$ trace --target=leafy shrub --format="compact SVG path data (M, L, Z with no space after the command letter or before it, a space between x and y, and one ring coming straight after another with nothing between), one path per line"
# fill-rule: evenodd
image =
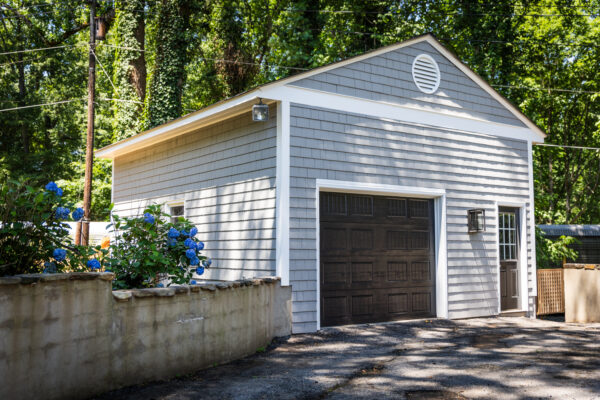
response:
M536 260L538 268L551 268L559 266L562 264L563 260L575 260L578 256L578 252L568 247L570 245L577 242L577 240L570 236L561 236L557 239L552 240L545 237L545 233L540 228L536 227Z
M201 276L204 272L204 268L210 267L211 261L199 253L204 248L204 244L195 237L198 231L191 222L181 217L173 224L168 214L162 212L160 205L152 205L144 210L144 215L139 217L121 217L114 215L113 231L114 235L114 242L110 247L110 256L105 261L105 267L115 273L114 289L164 286L164 281L169 281L168 286L172 283L181 284L190 282L195 283L192 279L194 272Z
M73 270L83 270L88 259L94 256L102 257L101 249L73 245L69 236L68 225L64 221L71 217L79 221L83 216L83 210L79 208L71 212L72 207L63 200L63 190L53 182L48 183L44 189L36 189L23 182L11 181L0 183L0 276L44 272L55 272Z

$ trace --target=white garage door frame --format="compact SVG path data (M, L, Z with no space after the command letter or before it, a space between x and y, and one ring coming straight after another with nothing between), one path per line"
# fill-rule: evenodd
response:
M436 265L436 314L438 318L448 318L447 258L446 213L446 191L442 189L367 183L347 181L316 179L316 186L315 200L316 208L316 265L317 293L316 297L317 303L317 329L321 329L320 278L320 191L377 195L391 195L401 197L408 197L430 199L434 200L435 259Z

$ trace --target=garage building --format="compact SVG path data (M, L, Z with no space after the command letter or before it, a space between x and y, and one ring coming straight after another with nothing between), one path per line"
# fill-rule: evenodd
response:
M139 215L148 203L164 204L168 213L185 216L196 224L213 264L206 279L227 280L269 275L281 276L283 284L293 286L293 332L312 332L323 326L428 317L461 318L513 313L533 316L536 296L533 200L532 144L544 141L544 133L517 109L431 36L425 35L262 86L101 149L96 156L113 160L113 210L121 215Z

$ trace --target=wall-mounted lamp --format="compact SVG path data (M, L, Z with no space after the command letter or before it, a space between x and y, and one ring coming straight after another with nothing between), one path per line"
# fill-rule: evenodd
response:
M269 118L269 106L265 104L262 103L262 99L259 98L259 104L253 106L252 109L252 118L254 122L263 122L268 120Z
M483 232L486 230L485 223L485 209L472 209L468 211L468 232L471 233Z

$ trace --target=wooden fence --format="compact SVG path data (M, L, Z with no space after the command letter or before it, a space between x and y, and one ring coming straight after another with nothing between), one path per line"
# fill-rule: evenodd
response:
M564 271L561 267L557 269L537 269L537 284L538 288L537 307L537 315L544 315L564 313L565 309L564 282Z

